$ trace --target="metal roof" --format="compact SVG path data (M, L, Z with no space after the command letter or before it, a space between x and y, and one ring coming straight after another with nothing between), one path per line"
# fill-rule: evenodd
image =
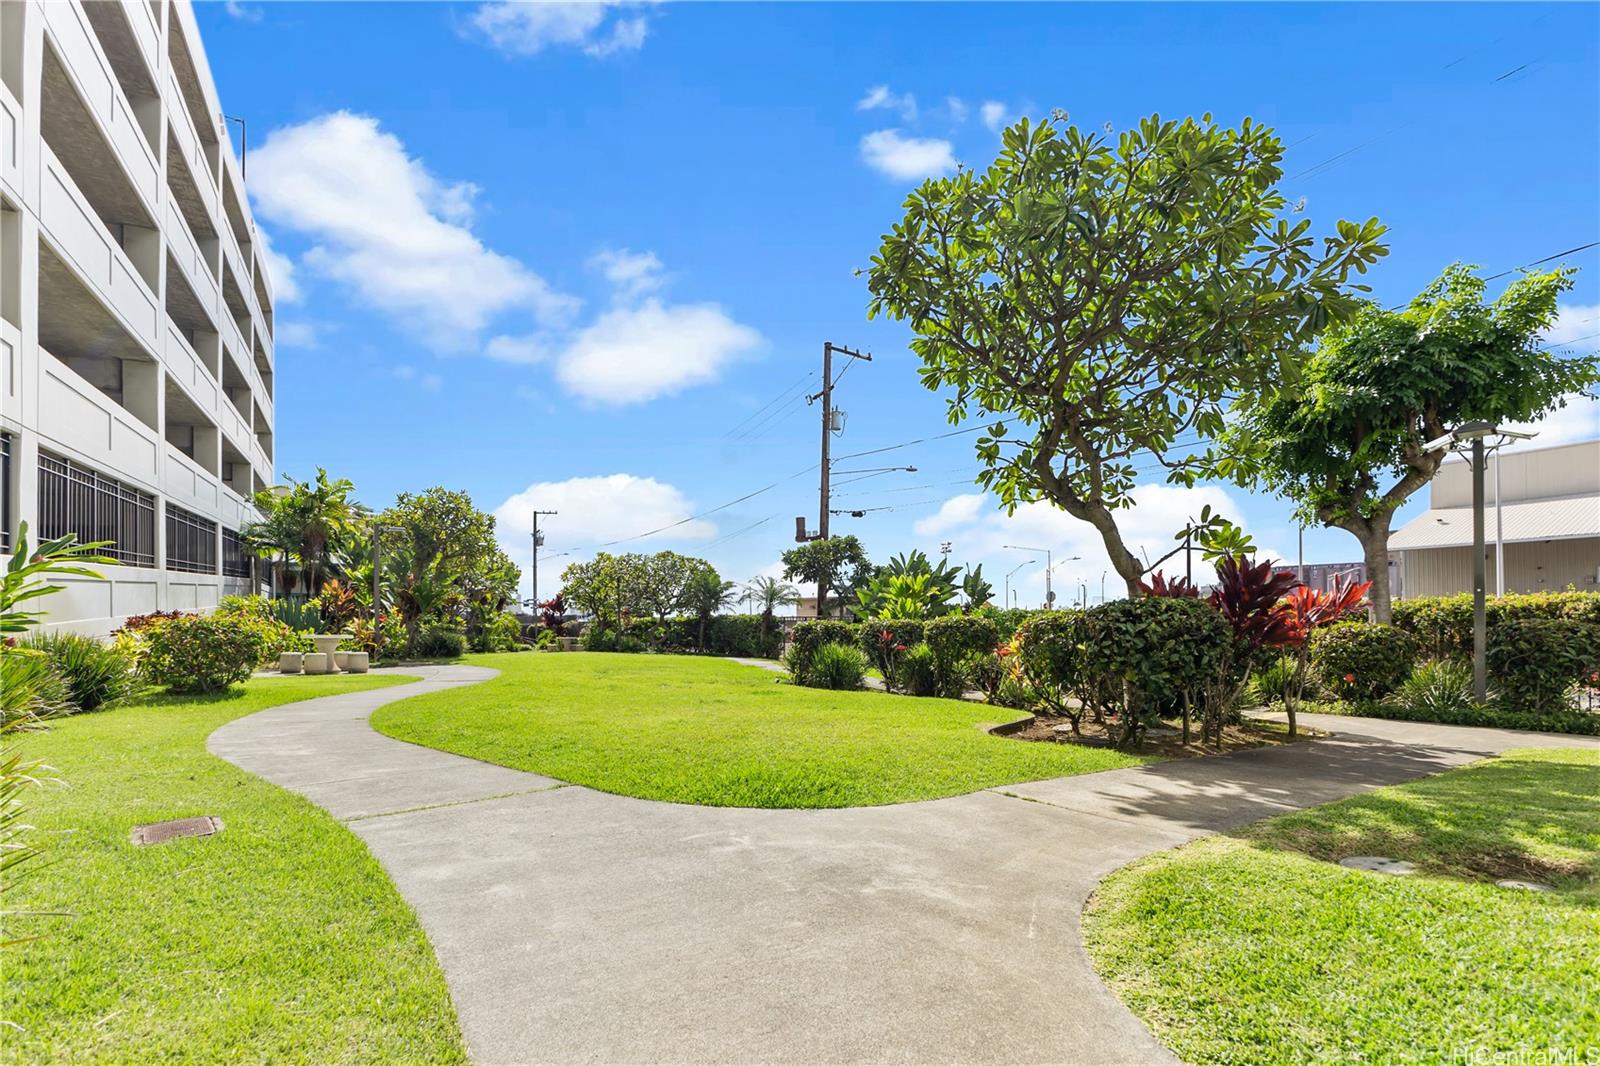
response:
M1600 537L1600 494L1584 495L1506 503L1500 508L1505 543ZM1472 509L1468 507L1431 508L1389 536L1390 551L1453 547L1470 547L1472 543ZM1496 541L1496 507L1491 503L1485 506L1485 536L1488 543Z

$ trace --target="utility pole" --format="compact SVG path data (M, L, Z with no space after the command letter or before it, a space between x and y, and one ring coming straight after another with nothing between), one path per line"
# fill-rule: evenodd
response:
M538 527L539 515L555 515L560 512L535 509L532 513L532 527L531 538L532 542L531 571L531 605L533 610L537 612L539 603L537 595L538 553L544 541Z
M819 491L820 499L818 533L817 539L826 540L829 536L831 437L833 430L832 391L835 383L832 374L832 359L834 352L856 359L871 362L873 356L825 341L823 349L822 389L807 399L809 403L821 399L821 445ZM818 582L817 599L817 618L824 617L825 603L831 575L824 573Z
M1473 531L1473 591L1474 599L1473 658L1474 698L1479 705L1486 701L1487 684L1486 661L1485 562L1485 517L1484 513L1485 461L1484 435L1471 436Z

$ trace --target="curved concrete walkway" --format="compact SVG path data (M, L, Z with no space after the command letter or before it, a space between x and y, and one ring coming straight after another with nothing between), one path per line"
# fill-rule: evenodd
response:
M325 806L363 838L416 911L442 963L472 1056L480 1063L606 1062L699 1063L1172 1062L1172 1058L1095 977L1081 944L1078 917L1100 878L1139 856L1253 820L1438 771L1513 747L1600 744L1594 739L1306 715L1307 724L1339 735L1311 743L1012 786L941 800L884 807L818 811L692 807L620 797L388 739L369 729L366 716L385 702L494 676L489 669L449 666L402 669L421 682L278 707L233 722L209 739L211 752Z

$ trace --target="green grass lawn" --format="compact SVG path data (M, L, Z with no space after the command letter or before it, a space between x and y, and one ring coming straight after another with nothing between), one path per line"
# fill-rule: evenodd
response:
M1315 1061L1491 1061L1453 1056L1476 1051L1542 1053L1600 1053L1600 751L1529 751L1257 824L1231 836L1209 838L1141 861L1109 877L1092 900L1084 921L1089 948L1103 976L1173 1050L1189 1062L1276 1063ZM1399 877L1345 870L1335 860L1358 854L1385 855L1417 863L1419 874ZM1559 891L1545 895L1497 888L1492 881L1508 877L1553 883Z
M373 715L373 726L389 736L615 793L675 802L725 806L809 808L875 805L941 797L1004 784L1133 765L1140 759L1101 749L1024 742L991 736L975 727L1016 717L1018 712L962 701L808 689L783 683L771 671L715 658L592 653L522 654L471 657L472 662L499 668L502 676L483 684L417 697L386 706Z
M255 679L223 698L159 701L66 719L24 741L25 751L47 761L67 787L46 786L27 795L34 838L48 852L5 898L7 908L71 912L69 917L9 919L7 936L44 935L0 953L4 992L0 1016L21 1029L0 1032L0 1058L12 1062L461 1062L465 1056L441 970L411 910L357 837L314 805L205 753L205 737L225 722L273 705L405 680L373 676ZM136 848L128 840L134 825L201 814L220 815L226 828L219 835Z

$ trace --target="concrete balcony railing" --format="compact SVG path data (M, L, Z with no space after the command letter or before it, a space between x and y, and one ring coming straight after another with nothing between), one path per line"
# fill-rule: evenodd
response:
M41 410L51 415L41 423L40 438L49 445L79 455L85 463L117 471L119 478L153 490L160 478L159 458L163 442L157 433L63 362L40 347L38 397Z
M168 441L163 439L164 461L161 482L162 493L182 506L206 515L214 513L220 503L221 485L219 479Z
M154 293L103 224L47 144L38 143L41 156L40 211L41 231L66 262L75 267L82 281L153 355L161 350L160 329L161 310Z
M168 119L168 126L198 189L213 228L220 232L224 224L215 175L186 105L184 96L175 76L169 68L166 76L164 111Z
M175 202L169 199L165 224L168 241L168 249L183 271L185 278L208 314L215 319L222 311L221 288L212 262L208 258Z
M106 141L110 144L123 172L144 203L149 216L155 218L162 177L158 160L139 128L133 110L79 5L66 3L39 4L49 36Z
M221 402L219 382L177 327L168 318L163 362L168 376L209 416L213 417Z
M161 55L162 31L158 21L159 17L146 0L113 0L122 7L149 71L158 71L162 68Z
M4 82L0 82L0 182L10 186L18 200L22 199L23 180L21 147L24 118L23 109Z

